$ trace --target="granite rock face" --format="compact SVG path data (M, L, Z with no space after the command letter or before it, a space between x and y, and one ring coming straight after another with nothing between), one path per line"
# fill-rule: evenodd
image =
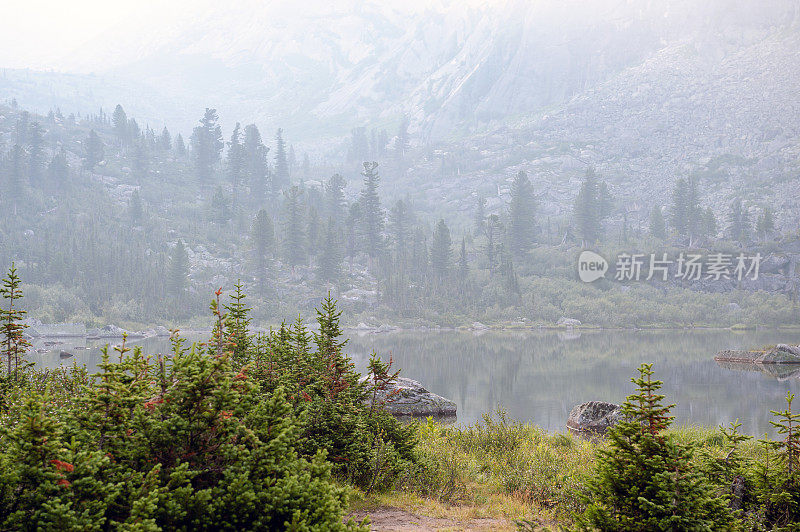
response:
M800 346L796 346L784 344L778 344L776 346L759 350L742 351L732 350L719 351L715 357L715 361L722 362L745 364L800 364Z

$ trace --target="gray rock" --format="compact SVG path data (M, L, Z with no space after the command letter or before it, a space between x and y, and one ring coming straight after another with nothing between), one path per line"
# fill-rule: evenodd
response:
M601 435L605 433L608 428L616 424L622 417L622 410L620 405L601 401L591 401L576 406L572 409L566 423L568 428L572 431L579 433L586 433L594 435Z
M557 326L576 327L582 324L580 320L565 317L561 317L557 322Z
M723 362L745 364L800 364L800 346L795 346L784 344L778 344L777 346L760 350L741 351L731 350L726 350L718 352L714 359L719 362Z
M63 350L62 349L59 353L59 357L62 359L70 358L74 356L73 354Z
M375 404L383 406L388 412L396 416L408 416L421 417L432 416L436 417L455 416L457 408L455 402L428 391L419 382L406 378L400 377L383 391L379 391L375 397ZM373 401L371 393L368 402ZM370 390L375 389L370 386ZM361 378L365 380L366 376Z

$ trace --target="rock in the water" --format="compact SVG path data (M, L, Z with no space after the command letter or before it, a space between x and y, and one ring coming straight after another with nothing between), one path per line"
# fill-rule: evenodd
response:
M608 428L616 424L622 417L622 409L620 405L601 401L592 401L575 406L572 410L567 421L567 426L570 430L581 433L600 434L604 434Z
M74 356L73 354L63 350L62 349L59 353L59 357L62 359L69 358Z
M576 327L581 326L582 322L576 319L561 317L557 322L558 327L559 326L572 327Z
M455 416L457 408L455 402L428 391L418 382L408 378L398 377L386 390L378 392L375 398L375 403L383 406L390 413L397 416L434 417L449 416ZM371 394L368 401L372 400Z
M761 350L741 351L727 350L718 352L715 358L718 362L722 362L746 364L800 364L800 346L795 346L784 344L778 344L777 346Z

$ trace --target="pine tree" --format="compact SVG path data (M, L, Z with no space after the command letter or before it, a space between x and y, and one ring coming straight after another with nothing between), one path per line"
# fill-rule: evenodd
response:
M0 295L3 299L3 304L0 308L0 333L2 337L0 349L0 358L5 358L7 363L7 376L18 380L20 368L25 369L24 356L31 344L25 339L24 330L28 326L22 323L27 313L19 305L19 301L23 296L20 279L17 275L14 263L12 263L7 275L0 286Z
M305 262L306 256L306 241L303 226L303 208L300 189L296 184L288 189L284 194L284 210L283 245L284 257L288 265L293 269L297 266Z
M362 175L364 179L359 201L361 207L363 230L367 254L372 258L376 258L383 250L384 213L381 207L379 196L377 192L380 178L377 172L378 162L364 162Z
M251 190L251 195L254 203L258 205L266 200L269 190L269 172L267 158L269 148L264 145L259 131L255 124L245 126L243 147L244 151L244 171Z
M277 195L290 184L290 176L288 162L286 152L286 145L283 136L283 130L279 128L276 133L276 139L275 170L272 183L273 189L273 194Z
M326 227L322 249L318 262L317 274L320 279L325 282L336 282L339 278L341 274L341 265L342 259L341 246L338 236L337 225L332 217L330 217Z
M494 272L497 261L497 245L503 235L501 235L503 228L498 215L492 214L487 218L486 227L487 242L486 247L486 251L488 267L490 274Z
M142 221L144 217L144 212L141 198L138 189L132 192L129 202L129 214L132 225L139 225Z
M703 215L703 219L704 233L707 237L714 238L716 237L718 232L717 221L714 213L710 206L708 207Z
M530 250L535 240L535 230L536 226L535 215L536 206L533 188L527 175L524 171L520 170L511 185L511 202L509 212L509 222L508 229L511 250L515 256L520 257Z
M404 162L410 146L408 129L409 127L409 121L408 117L404 116L401 121L398 127L398 131L395 143L395 151L398 162L402 165Z
M465 238L462 238L460 251L459 256L459 277L462 281L466 279L468 275L469 271L466 248L466 242Z
M140 183L149 177L150 165L150 155L147 143L145 139L141 138L134 142L131 164L132 176Z
M308 218L306 236L307 234L308 252L311 257L315 257L318 252L318 247L320 244L321 232L319 216L315 208L309 207L307 218Z
M344 190L346 183L343 177L337 173L332 176L325 185L325 196L326 214L336 222L343 219L345 215L346 203L344 194Z
M398 200L392 208L389 217L389 223L391 238L394 245L394 257L396 268L401 275L406 272L408 260L408 251L410 236L410 217L406 203L402 200Z
M774 217L771 208L765 207L762 212L758 217L756 226L759 234L763 240L767 239L769 234L775 230Z
M576 200L574 211L576 227L578 236L582 239L584 246L589 246L594 244L599 238L600 210L597 181L593 169L589 168L587 172Z
M180 238L172 249L170 256L167 282L167 286L170 293L179 302L183 300L184 293L188 285L189 259L183 242Z
M731 237L734 241L743 242L749 237L750 231L750 226L748 218L747 210L743 207L741 199L736 198L732 204L728 230Z
M216 166L219 160L224 144L221 129L217 123L218 117L216 109L206 108L204 116L200 121L200 125L194 128L192 138L192 153L198 177L202 181L209 181L213 175Z
M34 122L30 125L28 138L29 146L29 178L32 186L41 186L45 165L44 142L44 130L38 122Z
M158 144L159 148L164 151L170 151L172 148L172 141L170 133L166 126L162 130L160 137L159 135Z
M658 393L662 383L652 379L652 364L642 364L639 369L640 377L631 380L637 385L637 393L628 397L622 407L623 418L606 432L610 448L598 451L594 478L589 482L590 504L578 521L581 528L587 530L632 531L661 530L726 530L733 519L724 498L716 496L713 489L693 466L691 462L693 447L678 442L665 432L672 421L670 410L674 405L663 406L664 396Z
M114 129L114 132L120 142L123 143L127 142L130 133L127 115L121 105L117 104L112 116L112 121Z
M63 185L67 180L69 176L69 167L65 151L63 145L53 157L48 166L48 175L51 181L55 182L58 185Z
M272 254L274 246L274 229L272 221L270 217L265 209L260 209L253 220L252 235L253 247L254 247L256 275L262 288L266 280L269 257Z
M431 244L430 257L431 270L435 278L440 281L446 279L449 273L451 265L452 249L452 242L450 232L444 220L440 219L435 228Z
M223 190L221 186L217 186L214 194L211 199L210 207L211 219L216 223L220 225L226 225L232 217L230 200Z
M240 124L237 122L231 135L230 141L228 143L228 148L226 164L227 174L233 189L233 203L235 209L237 201L237 193L239 188L242 183L245 170L245 154L240 132Z
M475 235L481 235L485 234L486 215L485 211L486 203L486 198L481 195L477 197L475 216Z
M177 156L183 158L186 154L186 148L184 140L180 132L175 139L175 152Z
M649 227L651 235L656 238L662 240L666 239L666 232L665 221L662 214L661 207L655 205L651 211Z
M93 129L91 131L85 143L85 149L84 160L85 166L89 171L93 170L96 165L104 159L104 146L102 141Z
M248 352L252 346L253 340L249 332L249 327L251 320L249 314L251 310L245 303L246 296L243 291L243 286L239 279L234 286L234 291L230 296L230 303L224 306L226 312L225 317L225 326L228 340L230 343L230 349L234 359L240 365L244 363L248 356Z

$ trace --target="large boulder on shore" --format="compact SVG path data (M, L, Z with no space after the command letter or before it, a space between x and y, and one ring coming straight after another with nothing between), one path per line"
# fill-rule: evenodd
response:
M382 406L390 413L396 416L435 417L455 416L457 408L453 401L428 391L417 381L399 376L393 383L389 384L385 390L379 390L375 396L375 403ZM372 393L367 401L372 402ZM375 388L370 387L371 391Z
M601 435L605 433L609 427L613 426L623 417L621 406L616 404L602 401L591 401L575 406L572 410L567 420L567 427L572 431L579 433L586 433L592 435Z

